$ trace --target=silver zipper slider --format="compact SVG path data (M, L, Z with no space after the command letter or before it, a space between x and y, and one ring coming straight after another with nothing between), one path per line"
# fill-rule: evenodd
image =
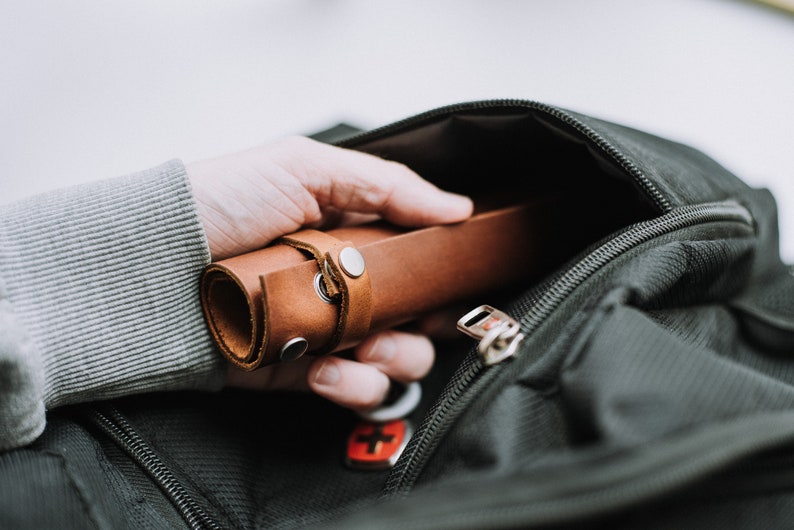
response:
M525 336L520 330L520 324L507 314L488 305L482 305L469 312L459 319L457 329L474 338L479 340L478 351L485 365L491 365L496 364L514 355L520 342Z

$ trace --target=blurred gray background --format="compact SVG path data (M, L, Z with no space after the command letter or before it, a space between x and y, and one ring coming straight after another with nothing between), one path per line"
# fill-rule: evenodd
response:
M341 121L372 128L441 105L477 99L516 98L542 101L636 127L699 147L754 186L770 188L779 200L783 258L794 261L794 14L757 3L737 0L489 1L457 0L215 0L70 1L32 0L6 3L0 17L0 173L3 202L53 188L144 169L173 157L189 161L243 148L290 134L312 132Z

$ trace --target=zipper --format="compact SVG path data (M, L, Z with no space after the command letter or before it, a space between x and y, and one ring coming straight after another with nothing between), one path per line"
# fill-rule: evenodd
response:
M535 331L573 291L596 272L616 258L641 244L668 233L699 224L714 222L737 222L753 229L754 221L748 210L735 201L679 207L654 219L637 223L608 239L558 274L549 282L542 284L542 291L532 290L516 303L511 313L524 315L516 321L505 313L494 313L480 306L460 319L466 332L480 340L480 344L468 354L416 432L388 477L381 497L404 496L410 492L440 441L476 396L497 378L506 360L519 353L521 340ZM494 316L498 319L507 317L508 326L496 327L508 335L489 334L488 320ZM513 329L513 322L518 324L518 330ZM511 352L505 355L506 348Z
M525 336L521 331L521 325L507 314L487 304L477 307L460 318L457 324L457 329L473 338L478 339L477 351L481 358L484 365L488 366L497 364L515 355L519 345Z
M438 118L465 111L505 108L528 109L546 114L573 128L594 144L600 151L608 156L614 161L629 175L634 179L662 213L670 212L673 207L665 195L659 189L644 173L641 169L608 140L585 123L561 109L535 101L515 99L494 99L454 104L433 109L371 130L356 134L336 143L337 146L349 148L396 133Z
M87 409L87 418L103 432L140 466L143 471L149 476L171 502L190 528L194 530L202 530L207 529L220 530L220 526L196 502L153 449L138 433L117 408L112 405L91 407Z

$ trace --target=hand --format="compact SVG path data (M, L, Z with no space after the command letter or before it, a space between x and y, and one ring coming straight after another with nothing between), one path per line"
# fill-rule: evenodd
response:
M275 238L308 227L324 229L382 218L402 226L416 227L462 221L471 215L473 206L469 198L440 190L403 165L366 154L320 143L304 137L292 137L242 152L186 165L213 260L219 260L263 247ZM394 330L387 330L370 336L354 349L352 359L335 356L302 359L249 372L230 366L226 385L260 390L309 389L343 406L363 411L379 405L388 393L390 378L404 383L421 379L431 369L434 359L434 348L427 336Z

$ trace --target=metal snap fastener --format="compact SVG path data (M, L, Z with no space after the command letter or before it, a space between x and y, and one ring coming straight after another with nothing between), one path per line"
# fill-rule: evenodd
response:
M280 350L279 356L281 361L291 361L299 358L308 350L308 341L302 337L295 337L285 343Z
M363 257L359 251L352 247L344 247L339 254L339 264L343 272L351 278L358 278L365 272L365 262Z
M314 278L314 287L317 294L320 299L324 302L330 304L334 302L333 298L329 295L321 272L317 272Z

